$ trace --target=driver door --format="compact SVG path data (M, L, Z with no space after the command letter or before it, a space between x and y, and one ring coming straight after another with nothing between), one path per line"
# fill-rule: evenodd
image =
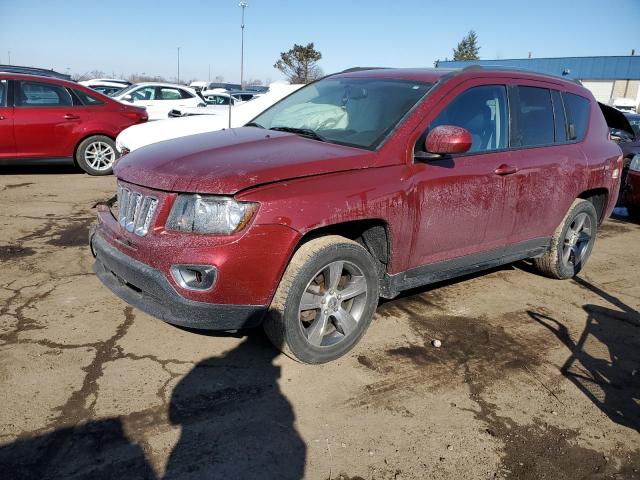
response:
M502 222L505 197L502 166L509 165L511 154L508 150L509 118L506 86L501 84L484 85L477 81L465 82L454 90L434 120L422 127L424 131L415 147L420 150L429 131L437 125L454 125L467 129L474 140L468 153L451 155L431 160L415 160L413 167L417 210L416 214L413 250L410 259L411 267L426 266L438 270L456 270L501 257L509 230Z

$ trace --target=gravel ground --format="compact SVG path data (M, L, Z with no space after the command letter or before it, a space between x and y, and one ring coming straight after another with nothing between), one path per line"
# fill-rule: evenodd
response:
M0 473L1 478L129 478L394 479L453 478L640 479L640 226L612 218L601 227L593 256L583 273L573 281L556 281L539 277L525 262L408 293L394 300L381 302L372 325L362 342L347 357L323 366L299 365L271 348L260 330L236 334L207 334L172 327L126 305L104 288L91 272L92 259L87 246L87 231L94 218L93 204L114 194L114 177L94 178L65 168L16 169L0 170ZM442 340L441 348L432 347L432 339Z

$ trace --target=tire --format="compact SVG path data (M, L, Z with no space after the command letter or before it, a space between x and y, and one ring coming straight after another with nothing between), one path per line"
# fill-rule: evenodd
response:
M264 330L274 345L284 353L295 360L311 364L325 363L341 357L355 346L367 329L376 310L379 298L379 280L375 262L367 250L357 243L343 237L331 235L312 240L300 247L291 260L277 289L264 324ZM325 282L326 277L334 280L329 286ZM303 295L308 309L302 307Z
M78 166L84 171L90 175L98 176L111 174L114 162L118 157L118 153L114 142L111 138L101 135L95 135L85 139L77 146L75 159Z
M581 271L590 256L595 241L598 225L597 214L594 206L589 200L576 199L563 220L554 233L552 237L549 249L543 256L533 259L534 266L544 275L556 279L568 279L573 277Z

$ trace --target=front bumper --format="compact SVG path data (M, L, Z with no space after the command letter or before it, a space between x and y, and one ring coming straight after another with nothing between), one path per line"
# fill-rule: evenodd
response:
M179 295L161 272L126 255L112 246L97 233L92 233L90 240L91 249L95 257L93 270L105 286L126 302L148 314L172 324L199 329L220 330L233 330L254 327L260 324L267 307L260 305L241 305L215 304L190 300Z

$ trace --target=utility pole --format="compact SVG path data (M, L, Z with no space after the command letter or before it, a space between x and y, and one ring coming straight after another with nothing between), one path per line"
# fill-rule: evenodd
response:
M8 65L11 65L11 51L8 51Z
M248 2L241 1L238 5L242 8L241 31L241 61L240 84L242 89L244 85L243 78L243 64L244 42L244 17L245 9L248 5Z
M181 47L177 47L177 83L180 83L180 51Z

